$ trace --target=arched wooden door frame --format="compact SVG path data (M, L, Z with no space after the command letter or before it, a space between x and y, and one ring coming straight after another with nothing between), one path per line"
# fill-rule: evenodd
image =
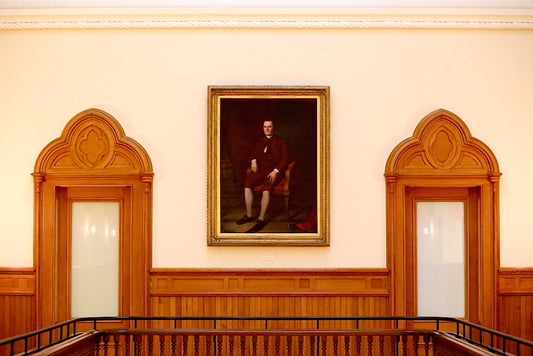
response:
M409 292L407 280L410 276L405 258L410 254L405 251L407 226L406 218L406 193L409 188L425 187L446 188L477 188L480 194L479 214L480 224L478 253L479 259L479 277L480 295L484 303L478 313L480 323L489 327L496 326L496 278L499 265L499 180L501 175L496 158L488 146L471 135L469 129L461 119L450 111L439 109L427 115L417 126L412 136L398 144L391 153L386 164L385 172L387 195L386 199L387 209L387 263L391 274L392 310L395 315L407 315L413 308L407 305Z
M58 259L65 256L58 256L60 228L57 224L59 192L66 188L84 188L89 189L111 187L125 188L128 192L129 207L132 216L128 220L127 234L123 236L129 247L128 252L120 261L122 278L127 278L127 305L122 305L120 309L122 315L148 315L148 297L149 271L151 267L152 193L153 172L150 158L144 148L134 140L126 136L119 122L109 114L99 109L88 109L73 117L66 125L60 137L50 142L42 151L37 158L33 175L34 179L34 263L37 275L37 308L36 312L37 326L42 327L59 322L65 316L64 306L58 305L58 283L63 283L58 275Z

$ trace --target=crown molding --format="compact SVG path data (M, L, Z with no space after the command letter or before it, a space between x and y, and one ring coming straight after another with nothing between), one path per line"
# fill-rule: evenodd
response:
M23 21L11 22L0 22L0 30L47 30L98 29L462 29L485 30L533 30L533 22L490 22L484 21L480 22L472 21L242 21L210 20L198 21L194 20L180 21L164 20L160 21L49 21L27 22Z
M142 9L78 9L74 10L58 9L0 10L0 30L70 30L117 29L304 29L460 29L485 30L533 30L533 10L499 9L344 9L247 9L211 9Z

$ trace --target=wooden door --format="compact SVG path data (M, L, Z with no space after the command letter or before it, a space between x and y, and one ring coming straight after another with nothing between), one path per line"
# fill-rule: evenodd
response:
M56 321L68 320L74 317L91 316L119 316L128 315L131 297L131 278L128 273L130 269L130 260L126 257L131 254L132 247L131 242L132 211L131 188L126 186L110 187L56 187L56 202L57 211L56 228L58 232L57 238L56 271L56 281L55 286L57 299L55 299ZM73 229L72 225L73 219L73 204L82 203L116 203L118 207L118 219L119 223L118 236L118 254L116 264L118 268L111 273L118 273L117 300L117 308L116 315L106 315L102 314L92 315L72 315L72 307L73 267L72 263L73 251ZM95 284L94 289L102 287Z
M418 275L418 262L417 251L419 247L418 240L422 238L417 232L417 203L424 202L454 202L461 203L462 211L457 211L457 216L463 220L464 232L464 250L460 252L463 256L464 264L464 286L458 286L457 290L464 288L464 314L456 316L479 323L481 302L480 285L480 228L479 187L450 188L430 187L406 187L405 209L406 223L405 249L406 273L405 280L407 289L406 302L407 315L420 316L418 299L421 280ZM437 276L431 281L431 288L436 288L443 283ZM451 315L424 315L428 316L453 316Z
M153 173L150 158L142 146L127 136L117 120L110 115L98 109L88 109L78 114L68 122L60 136L49 143L38 156L33 174L35 207L34 224L34 262L37 278L36 318L38 327L44 327L70 318L71 275L69 270L71 262L70 248L71 238L70 234L71 206L76 202L115 202L119 204L121 232L120 238L118 291L119 296L118 314L123 316L148 315L148 297L149 271L151 266L152 188Z

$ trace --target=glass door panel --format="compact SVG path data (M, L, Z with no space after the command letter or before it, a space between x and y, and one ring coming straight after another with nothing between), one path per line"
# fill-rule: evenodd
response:
M416 237L417 265L416 269L417 281L417 310L419 316L465 317L465 220L464 216L465 206L464 202L456 201L418 201L416 205Z
M100 316L118 316L119 312L119 250L120 202L91 202L72 202L71 279L71 317Z

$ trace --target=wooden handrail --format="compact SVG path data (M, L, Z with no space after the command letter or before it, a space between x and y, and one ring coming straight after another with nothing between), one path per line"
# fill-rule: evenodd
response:
M488 354L511 355L516 354L526 355L533 354L533 342L512 336L459 319L428 317L155 317L112 317L78 318L26 334L0 341L0 355L26 355L42 351L61 350L63 345L71 345L70 340L83 333L79 331L92 329L93 335L104 345L115 350L129 344L139 347L154 348L154 342L162 350L173 346L165 344L166 340L174 338L174 348L187 337L191 343L186 347L194 347L191 340L203 338L207 340L203 347L213 347L215 339L219 348L223 339L229 342L229 338L245 342L243 348L257 346L257 339L265 338L287 340L288 344L282 347L318 348L322 348L355 347L370 348L380 354L380 348L403 348L407 349L421 347L425 350L432 347L427 339L441 341L440 345L447 345L445 339L452 342L470 346L475 350L487 350ZM410 321L424 321L427 328L428 322L433 324L434 328L410 330L400 329ZM112 329L118 320L129 329ZM438 333L444 326L448 333ZM379 328L373 329L364 329L374 325ZM223 324L234 320L236 324ZM163 326L159 330L154 326ZM377 329L383 327L391 329Z
M109 330L92 331L84 335L71 339L63 345L57 345L46 351L41 351L37 355L69 356L76 355L80 356L93 355L95 351L97 355L120 354L128 355L132 354L162 355L166 354L195 355L232 355L236 354L259 355L343 355L352 352L368 355L398 354L409 355L485 356L494 354L439 331L429 330L392 330L388 329L358 330L238 330L205 329L107 329Z

